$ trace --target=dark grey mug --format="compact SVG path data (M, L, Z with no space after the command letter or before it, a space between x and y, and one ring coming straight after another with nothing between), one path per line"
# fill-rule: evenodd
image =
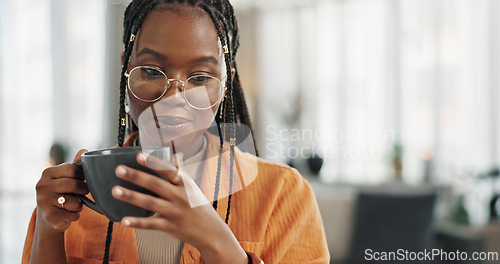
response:
M158 176L154 171L139 164L136 159L138 153L142 151L166 161L170 161L170 149L166 147L149 148L143 149L140 147L122 147L93 151L85 153L81 156L81 161L74 162L73 164L83 169L85 180L91 194L95 202L91 200L86 196L75 194L81 200L83 204L97 212L104 215L111 220L115 222L121 221L123 217L127 216L144 217L152 216L153 212L116 199L112 195L111 191L114 186L119 185L125 188L151 195L156 196L156 194L134 184L119 178L115 175L115 170L118 165L124 165L154 175Z

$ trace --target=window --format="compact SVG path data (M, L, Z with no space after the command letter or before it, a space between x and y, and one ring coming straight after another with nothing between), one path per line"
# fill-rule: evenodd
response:
M0 0L0 53L0 122L2 126L0 137L2 149L0 155L0 263L14 263L19 262L29 219L36 202L34 188L48 162L49 148L54 141L64 142L70 147L68 157L69 161L79 147L94 148L101 144L104 83L104 49L105 13L106 1L96 0L70 0L60 1L38 0L24 0L18 1Z
M303 1L295 1L293 6L269 5L258 13L258 37L260 93L259 104L259 131L263 156L278 161L299 163L316 151L326 158L321 176L324 180L363 183L376 183L393 178L392 160L394 145L399 142L403 148L403 178L411 183L424 180L425 171L424 156L432 155L432 165L428 176L439 182L449 182L461 175L483 172L499 164L499 103L500 21L497 15L500 10L498 1L448 0L345 0L341 1Z

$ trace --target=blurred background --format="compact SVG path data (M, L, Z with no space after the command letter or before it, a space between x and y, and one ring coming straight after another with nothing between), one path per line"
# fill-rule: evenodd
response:
M267 159L283 162L296 167L310 182L315 192L324 222L332 261L354 264L367 248L383 251L401 247L416 251L426 248L451 250L500 252L500 232L497 221L499 213L500 117L500 0L232 0L240 26L241 44L237 60L239 73L250 108L260 155ZM72 159L80 148L95 149L113 146L116 142L118 120L117 115L123 11L129 0L0 0L0 196L0 263L19 263L28 222L36 204L34 187L45 167Z

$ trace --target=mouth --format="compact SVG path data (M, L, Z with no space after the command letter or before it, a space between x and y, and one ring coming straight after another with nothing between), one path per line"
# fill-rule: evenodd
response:
M165 127L163 128L176 129L180 129L185 127L191 124L193 120L180 116L176 116L166 115L164 116L158 116L157 118L160 128Z

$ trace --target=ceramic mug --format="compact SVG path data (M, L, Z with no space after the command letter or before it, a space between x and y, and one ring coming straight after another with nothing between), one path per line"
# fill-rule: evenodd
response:
M144 217L152 216L153 212L122 201L114 198L111 191L114 186L118 185L128 189L155 196L156 194L132 183L121 179L116 176L115 170L118 165L124 165L159 177L155 172L150 169L139 164L136 159L139 152L144 152L166 161L170 161L171 154L169 147L157 147L153 148L149 147L144 149L140 147L120 147L100 150L84 153L81 157L81 161L74 162L73 164L83 169L85 180L94 201L83 195L73 194L81 200L83 204L97 212L104 215L111 220L115 222L121 221L123 217L127 216Z

